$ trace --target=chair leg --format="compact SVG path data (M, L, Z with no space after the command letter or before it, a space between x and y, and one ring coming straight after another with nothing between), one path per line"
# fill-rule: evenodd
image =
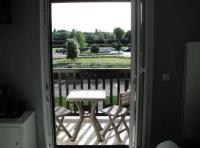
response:
M122 142L120 135L118 131L117 125L116 127L114 122L112 122L112 126L116 135L119 142Z
M121 131L127 130L127 131L129 135L129 128L125 120L126 115L122 116L121 117L121 118L119 122L118 123L117 128L119 128L122 122L124 124L125 128L122 130Z
M121 116L121 117L118 123L117 124L116 126L114 122L115 121L117 117L116 116L112 118L112 116L109 116L109 122L106 127L106 128L103 133L102 135L104 138L106 134L110 129L113 129L116 135L119 142L122 142L120 135L121 133L122 132L126 130L127 130L127 131L129 135L129 128L125 120L125 117L127 116ZM119 130L119 128L122 123L124 124L125 128L121 130ZM111 127L112 125L112 128Z
M118 129L123 121L123 117L121 115L121 118L117 125L117 127Z
M58 125L56 125L56 135L58 135L59 129L58 130Z
M125 120L123 120L123 124L124 124L126 131L127 129L128 135L129 133L129 128Z
M116 118L116 116L113 117L113 119L110 115L109 117L109 121L108 125L107 125L105 130L104 131L102 135L102 137L106 137L105 136L110 129L112 125L112 127L116 135L119 142L123 142L122 141L120 137L119 133L117 129L118 129L117 126L116 127L114 122Z
M106 126L105 130L103 132L102 137L106 137L105 136L109 130L111 126L113 121L110 115L109 117L109 121L107 125Z
M59 124L57 125L56 126L56 135L58 135L58 133L61 129L61 125ZM56 117L56 121L59 123L58 121L60 120L59 117ZM61 120L62 120L63 123L63 116Z
M58 135L58 131L62 128L68 136L70 138L72 138L71 134L70 134L66 128L64 127L63 122L64 118L63 116L61 120L57 117L56 119L59 124L57 130L56 134L57 133Z

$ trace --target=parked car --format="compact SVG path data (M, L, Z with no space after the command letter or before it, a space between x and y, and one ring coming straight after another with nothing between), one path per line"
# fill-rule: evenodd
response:
M127 48L122 51L124 52L131 52L131 48Z
M55 52L58 53L66 54L67 50L66 52L66 49L61 48L57 48Z
M121 51L114 50L108 53L112 54L121 54L123 52Z
M111 47L107 48L111 51L117 51L115 48Z
M111 50L107 48L102 48L104 49L100 49L99 53L109 53Z

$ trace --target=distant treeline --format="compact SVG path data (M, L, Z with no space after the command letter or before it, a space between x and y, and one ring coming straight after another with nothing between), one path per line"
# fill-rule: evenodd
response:
M66 40L71 38L75 38L77 40L81 41L83 45L82 48L86 48L91 46L93 44L97 44L101 47L106 47L110 46L114 43L116 42L120 42L122 46L128 46L131 42L131 32L130 30L126 32L122 29L119 27L115 27L117 28L114 28L113 32L103 32L97 29L96 28L95 32L84 32L78 31L74 29L72 31L62 30L58 30L54 29L52 32L52 43L53 47L62 47Z

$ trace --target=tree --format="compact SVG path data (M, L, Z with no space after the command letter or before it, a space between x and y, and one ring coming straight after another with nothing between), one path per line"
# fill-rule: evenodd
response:
M77 32L76 35L76 39L79 44L80 50L83 50L87 45L85 37L83 33L81 32Z
M114 39L113 33L107 32L105 32L105 39L108 40L113 41Z
M130 30L126 32L124 36L124 38L129 44L131 41L131 31Z
M95 44L110 44L114 41L114 37L113 33L107 32L101 32L101 31L96 29L96 31L94 32L84 32L84 34L86 41L89 45L97 43Z
M65 30L57 30L58 38L63 39L61 40L66 40L68 38L69 32L68 32Z
M54 40L59 37L58 36L56 29L53 29L52 36L52 40Z
M121 49L121 47L122 47L120 42L118 41L119 42L114 42L112 45L112 47L116 49L118 52L118 54Z
M55 45L62 46L65 42L69 35L69 32L65 30L58 30L54 29L52 33L52 44Z
M67 51L67 59L71 59L72 62L75 62L75 60L78 56L79 52L78 45L77 41L73 39L67 39L67 40L64 45L64 47Z
M90 51L93 53L98 53L99 52L99 48L97 44L92 44L90 48Z
M120 41L123 37L124 33L124 30L119 27L115 28L114 28L113 32L115 39L116 40Z
M77 47L81 49L79 50L83 50L87 45L85 37L83 33L79 31L77 31L74 29L73 29L70 35L71 38L75 39L78 43L79 47Z
M85 32L84 35L87 43L90 44L94 42L94 35L95 37L94 33L90 32Z

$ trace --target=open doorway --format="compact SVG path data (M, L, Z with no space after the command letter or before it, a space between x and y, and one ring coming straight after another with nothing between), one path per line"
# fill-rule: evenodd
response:
M70 110L64 118L60 116L55 122L57 128L56 132L56 141L57 145L117 145L121 144L125 145L129 145L129 135L127 131L120 134L122 141L119 142L114 131L114 130L105 135L104 141L99 141L96 136L94 129L87 119L84 119L78 134L75 140L71 141L71 137L66 133L66 129L72 137L76 127L76 123L79 117L80 110L79 109L74 102L70 102L66 98L71 90L101 90L105 91L106 95L105 101L98 102L96 109L96 116L103 128L105 127L109 119L106 115L101 112L102 109L113 105L117 105L119 101L120 93L130 89L131 81L131 70L133 71L136 59L133 60L131 56L135 53L133 45L131 47L131 2L100 2L82 3L51 3L52 21L52 50L54 97L54 107L63 107ZM85 113L91 113L91 102L84 102L83 105ZM126 122L129 127L130 114L128 114L125 119ZM70 46L75 46L74 51L69 51ZM93 16L93 19L86 20L89 16ZM107 15L111 15L109 19L105 19ZM78 18L81 13L83 15ZM60 126L60 122L62 122L62 126ZM99 25L98 27L94 25Z

